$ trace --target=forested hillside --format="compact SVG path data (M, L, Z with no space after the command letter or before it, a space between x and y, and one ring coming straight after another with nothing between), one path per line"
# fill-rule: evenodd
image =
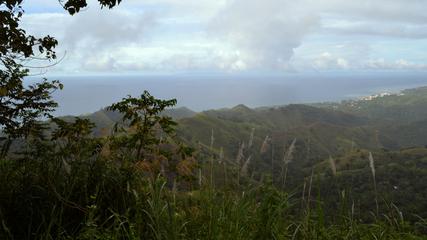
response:
M419 210L418 214L425 216L426 207L421 203L409 204L408 192L420 192L416 195L419 201L427 198L423 192L427 152L424 147L427 143L427 118L421 105L427 106L426 88L404 90L401 94L373 98L372 100L357 100L339 103L323 103L308 105L291 105L279 107L266 107L252 109L242 104L229 109L212 110L196 113L183 109L168 110L165 114L172 116L178 121L177 136L188 145L195 149L204 174L209 175L213 171L213 181L221 185L226 183L223 165L232 173L240 172L243 167L242 180L248 178L258 182L269 175L277 186L282 186L285 180L287 190L302 194L301 190L308 177L314 173L320 186L331 184L337 187L334 191L350 191L354 201L358 202L360 212L370 208L368 199L372 197L368 153L372 152L377 164L378 189L388 201L398 204L412 214ZM105 110L86 116L97 124L96 135L109 135L108 126L113 126L119 115L109 111ZM332 192L322 192L329 187L319 187L322 196L329 196ZM330 159L334 159L336 173L331 172ZM331 198L329 204L339 200ZM103 121L107 116L109 121Z
M417 88L403 91L399 94L373 98L369 100L361 100L347 101L340 103L323 103L308 105L292 105L277 107L266 107L252 109L242 104L229 109L211 110L197 113L185 108L166 110L164 114L170 116L178 121L177 136L189 145L204 151L214 150L217 154L221 150L224 157L230 161L236 158L241 147L245 144L246 157L252 156L248 167L258 175L264 172L271 172L272 167L278 175L286 151L294 140L293 164L296 169L310 168L329 156L342 156L358 150L376 151L381 150L397 151L404 148L413 147L422 147L427 145L427 97L427 88ZM106 110L102 110L90 115L82 116L96 123L95 135L104 136L108 135L115 122L119 120L120 114Z
M387 120L403 124L407 124L420 121L427 119L427 110L426 106L427 102L427 87L416 88L404 90L398 93L392 94L387 93L387 94L372 96L359 100L351 100L343 101L340 103L331 103L313 104L316 106L332 109L354 114L359 116L363 116L383 121Z

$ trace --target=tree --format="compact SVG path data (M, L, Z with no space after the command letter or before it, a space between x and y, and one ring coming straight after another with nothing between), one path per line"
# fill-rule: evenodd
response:
M134 98L129 96L121 101L110 106L108 110L117 111L123 114L122 120L125 125L129 125L127 130L123 126L119 129L117 123L115 128L121 132L126 132L125 136L128 147L136 149L136 159L139 160L144 157L144 150L146 151L150 148L159 144L160 141L156 133L157 129L167 134L171 134L174 130L173 128L176 124L169 116L160 116L160 113L164 111L168 107L173 107L176 103L176 99L164 100L157 99L152 96L146 91L139 98Z
M63 0L59 0L60 3L63 4L64 9L65 9L72 15L79 12L81 9L87 7L87 1L85 0L66 0L68 1ZM122 0L98 0L98 1L102 8L103 7L107 7L111 9L112 8L121 3Z
M41 82L28 86L24 85L24 78L28 76L30 72L27 63L34 60L49 61L54 61L57 57L55 52L55 48L58 44L57 40L49 35L44 37L36 37L26 33L26 31L20 27L20 21L24 13L23 5L23 0L0 0L0 113L0 128L5 136L0 139L7 141L3 146L3 150L7 150L10 145L11 140L20 137L27 137L34 128L37 129L41 127L36 121L41 117L51 117L50 113L57 107L57 103L52 99L52 92L63 87L59 81L48 81L44 78ZM72 15L76 14L83 8L87 6L87 0L58 0L59 4ZM112 8L120 3L122 0L98 0L101 7L105 7Z

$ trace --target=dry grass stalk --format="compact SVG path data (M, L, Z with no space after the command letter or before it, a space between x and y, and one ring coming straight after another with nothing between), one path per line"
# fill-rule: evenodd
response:
M281 176L283 179L283 189L286 185L287 175L288 169L288 165L293 159L293 154L295 149L296 139L296 137L292 142L290 146L288 147L287 151L284 152L283 164L282 168L282 172Z
M336 172L337 173L335 160L330 156L329 157L329 161L332 172L334 176L336 176Z
M375 166L373 157L371 152L369 152L369 163L372 175L375 181L375 174L376 174L375 170Z
M199 170L198 173L198 179L199 187L202 187L202 169L201 168L197 169Z
M241 162L241 161L244 157L244 152L245 146L244 142L242 142L239 148L238 153L236 159L236 163L239 167Z
M248 167L250 163L252 156L249 156L247 160L245 162L242 168L241 169L241 175L246 176L247 176L248 172Z
M254 135L255 131L255 128L252 128L251 134L249 140L248 144L248 148L251 148L253 144Z
M379 212L378 197L377 190L376 177L375 166L374 159L371 152L369 152L369 163L371 171L373 178L374 187L375 199L376 207L376 211L377 217Z
M213 149L214 139L215 141L214 135L214 131L212 127L211 132L210 147L211 151Z
M303 209L305 200L306 183L306 178L304 178L304 181L302 194L301 205L301 209Z
M270 141L271 141L270 137L267 135L264 140L261 147L260 152L262 154L266 153L268 150Z
M287 150L284 154L284 158L283 160L284 164L289 164L293 159L293 155L295 148L296 140L297 140L295 137L291 144L288 148Z
M240 175L241 167L240 169L242 159L244 159L244 152L245 146L244 142L242 142L239 148L238 153L236 158L237 172L237 184L240 185Z
M308 211L310 210L310 206L311 196L312 183L314 172L314 168L312 168L310 179L308 192L307 201L307 205Z
M227 183L227 166L225 161L224 160L224 152L223 147L220 148L219 157L219 164L222 164L223 166L224 176L225 186Z

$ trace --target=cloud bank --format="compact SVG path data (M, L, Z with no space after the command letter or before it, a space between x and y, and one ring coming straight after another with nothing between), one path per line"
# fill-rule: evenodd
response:
M426 0L364 0L358 1L326 0L262 0L126 0L118 7L112 10L100 10L98 6L92 5L76 16L68 16L60 7L56 1L40 0L25 1L24 6L27 12L23 21L24 27L35 35L54 35L60 42L59 53L66 54L65 60L50 71L64 73L118 73L217 71L235 72L256 71L278 72L285 71L300 71L403 70L426 70L427 58L423 52L427 47L427 21Z

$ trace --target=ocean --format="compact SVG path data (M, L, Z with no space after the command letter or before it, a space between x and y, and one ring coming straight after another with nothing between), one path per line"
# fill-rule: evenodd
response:
M148 90L154 97L165 99L177 98L179 106L185 106L195 111L231 107L240 104L244 104L250 107L254 107L289 104L294 103L306 103L332 101L338 101L348 99L353 99L382 92L398 92L404 89L427 85L427 72L399 72L389 73L325 73L269 75L265 74L186 74L164 75L121 75L99 76L47 76L49 80L59 79L64 85L64 90L55 92L53 96L60 106L54 114L58 116L67 115L79 115L93 112L120 100L127 95L136 96L140 95L144 90ZM29 82L37 81L37 78L30 78Z

